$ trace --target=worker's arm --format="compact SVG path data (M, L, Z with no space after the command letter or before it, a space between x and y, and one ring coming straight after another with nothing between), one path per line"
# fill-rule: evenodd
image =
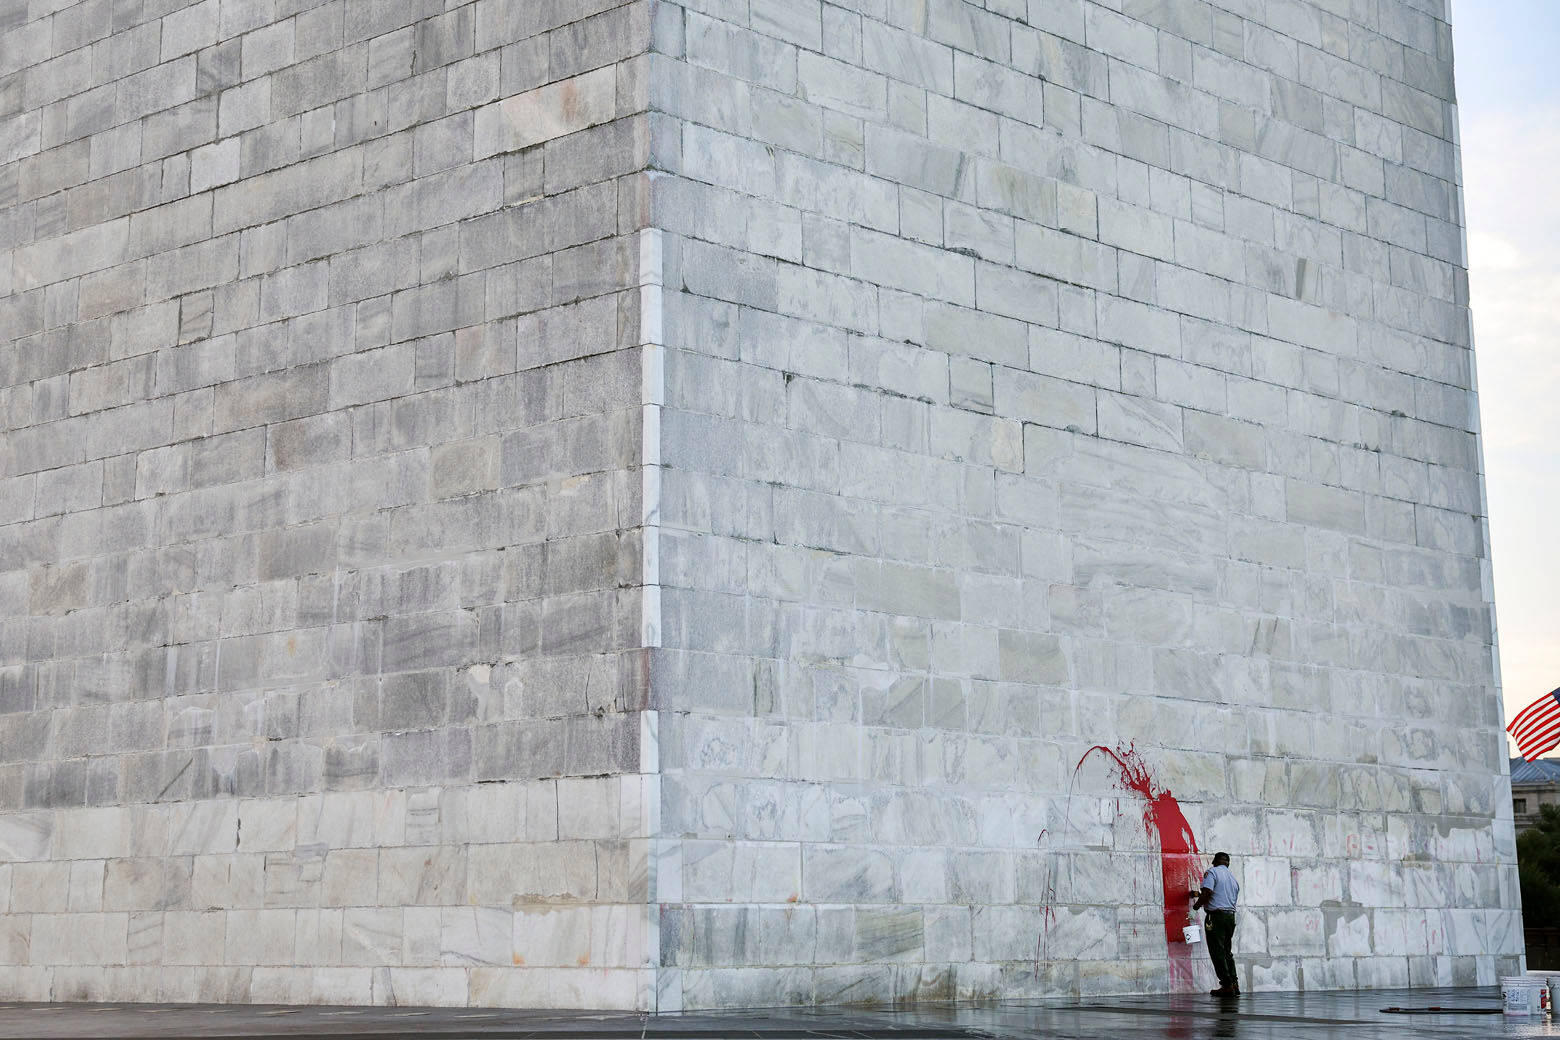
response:
M1193 911L1201 909L1208 905L1213 897L1214 891L1204 886L1197 895L1192 907Z

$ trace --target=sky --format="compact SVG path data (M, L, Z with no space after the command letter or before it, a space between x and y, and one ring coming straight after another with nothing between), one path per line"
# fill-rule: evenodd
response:
M1560 0L1452 0L1451 12L1461 136L1471 300L1490 521L1497 622L1506 721L1541 694L1560 686L1560 591L1553 586L1560 573L1560 440L1554 435L1560 391Z

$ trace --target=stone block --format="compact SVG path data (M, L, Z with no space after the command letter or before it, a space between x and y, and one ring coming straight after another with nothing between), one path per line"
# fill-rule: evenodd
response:
M454 966L494 964L510 964L515 956L513 938L515 914L506 909L460 907L440 910L440 958L442 963Z
M996 409L999 414L1058 429L1074 429L1084 433L1093 433L1097 428L1097 410L1096 393L1092 388L1028 372L997 370L994 374Z
M889 902L895 900L896 884L892 863L886 852L864 847L840 846L808 846L803 849L804 875L806 879L804 894L809 900L821 902L847 902L876 903Z
M539 87L477 110L475 126L475 158L480 159L503 152L518 150L610 121L616 113L616 74L613 68L607 67Z
M411 392L414 376L415 350L411 345L403 343L341 357L330 364L329 407L337 409L398 397Z

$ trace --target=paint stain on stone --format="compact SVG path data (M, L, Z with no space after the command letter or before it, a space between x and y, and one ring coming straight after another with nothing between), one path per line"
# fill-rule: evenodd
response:
M565 81L558 85L560 87L558 100L560 112L564 120L570 123L577 122L580 116L581 99L577 85L571 81Z
M1090 756L1098 752L1108 757L1116 768L1118 785L1139 795L1143 802L1142 816L1145 832L1158 838L1162 886L1162 910L1166 939L1169 944L1184 944L1183 928L1187 921L1192 895L1200 886L1202 874L1195 835L1172 792L1155 781L1146 764L1132 746L1114 750L1098 744L1085 752L1075 768L1075 774Z
M1063 838L1071 833L1071 798L1082 768L1096 752L1106 759L1115 774L1114 787L1137 795L1141 802L1141 817L1146 839L1158 844L1161 871L1161 909L1167 947L1167 983L1170 992L1193 992L1206 981L1208 961L1194 955L1200 947L1186 943L1183 929L1187 922L1194 891L1200 887L1202 874L1199 851L1194 831L1172 792L1156 780L1149 767L1131 744L1114 748L1099 745L1089 748L1075 764L1064 821ZM1051 935L1058 923L1056 887L1059 849L1051 858L1040 881L1041 899L1041 926L1036 946L1035 969L1037 977L1050 957ZM1057 837L1043 830L1036 840L1043 846Z

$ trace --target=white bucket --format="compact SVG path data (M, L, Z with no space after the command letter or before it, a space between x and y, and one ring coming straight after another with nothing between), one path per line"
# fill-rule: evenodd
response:
M1540 982L1544 984L1547 990L1544 1001L1544 1010L1552 1012L1556 993L1560 986L1560 972L1537 970L1528 970L1525 977L1535 983Z
M1195 944L1203 942L1202 926L1195 924L1189 924L1183 928L1183 932L1184 942L1188 944Z
M1504 1011L1507 1016L1518 1017L1529 1017L1542 1014L1548 1005L1548 987L1545 979L1522 976L1501 978Z

